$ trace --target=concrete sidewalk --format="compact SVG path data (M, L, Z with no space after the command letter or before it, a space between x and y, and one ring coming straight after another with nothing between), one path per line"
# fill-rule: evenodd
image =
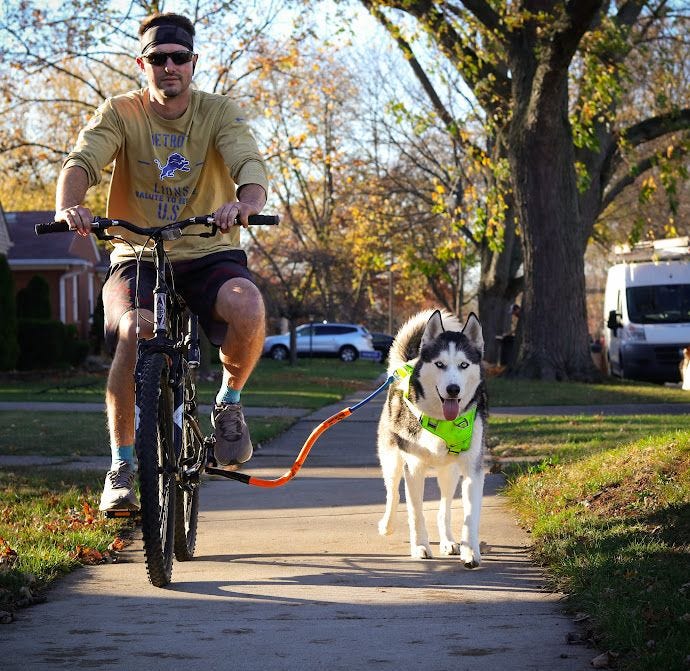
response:
M396 533L392 537L380 538L375 527L383 511L384 492L375 457L375 432L381 402L378 398L323 434L298 477L282 488L266 490L219 478L208 478L203 487L196 560L175 565L172 586L161 590L148 584L139 541L123 552L119 564L82 568L59 582L46 603L19 611L15 623L1 628L0 651L3 669L125 668L204 670L213 669L328 671L370 669L445 671L583 671L596 651L566 644L566 635L577 627L562 611L561 596L545 591L543 573L528 559L529 538L517 525L500 494L501 476L487 475L481 530L483 565L472 572L463 568L458 558L409 559L406 514L401 503ZM288 468L317 421L357 401L352 399L304 418L257 453L247 472L273 478ZM434 549L437 488L430 479L425 507ZM454 504L455 528L460 526L461 505Z

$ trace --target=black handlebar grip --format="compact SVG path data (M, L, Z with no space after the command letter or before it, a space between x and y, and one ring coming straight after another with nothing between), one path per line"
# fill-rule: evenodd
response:
M41 223L35 225L35 231L36 235L46 234L47 233L66 232L70 230L68 223L64 221L59 222Z
M251 215L247 218L250 225L277 225L280 219L278 215Z

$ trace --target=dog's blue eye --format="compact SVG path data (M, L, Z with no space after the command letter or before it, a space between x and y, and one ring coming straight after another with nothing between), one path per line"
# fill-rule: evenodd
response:
M469 367L469 363L465 362L462 362L460 365L460 366L463 370L468 368Z
M445 367L446 367L444 363L440 361L436 361L438 362L435 362L436 367L440 369L445 369Z

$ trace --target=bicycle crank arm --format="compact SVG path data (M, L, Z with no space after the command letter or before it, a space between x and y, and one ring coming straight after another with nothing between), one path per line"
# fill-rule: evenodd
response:
M224 469L211 466L206 466L205 472L210 475L216 475L242 482L245 484L252 484L250 481L251 477L247 474L234 471L229 471Z

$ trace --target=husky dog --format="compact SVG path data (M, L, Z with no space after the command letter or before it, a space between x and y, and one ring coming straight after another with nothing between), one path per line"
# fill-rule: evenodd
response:
M484 480L483 457L488 406L481 364L484 344L480 322L472 312L463 326L454 315L430 310L414 315L399 331L389 353L389 374L399 378L390 386L378 428L378 455L386 488L386 510L379 524L379 534L388 535L393 532L393 516L399 503L399 484L404 472L406 500L410 533L411 557L421 559L432 557L423 511L424 484L428 468L435 468L441 496L437 520L440 538L440 554L459 555L467 568L477 567L481 560L478 535ZM464 521L459 545L454 539L451 529L451 507L461 474Z

